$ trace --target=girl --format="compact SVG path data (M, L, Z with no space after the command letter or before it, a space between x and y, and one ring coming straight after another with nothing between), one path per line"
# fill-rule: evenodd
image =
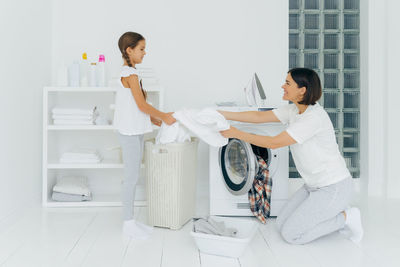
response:
M277 225L283 238L288 242L294 244L304 244L328 234L342 229L346 226L349 230L351 240L357 243L362 240L363 232L359 208L348 208L352 193L352 178L340 153L336 141L334 129L327 113L316 101L321 97L322 91L319 77L313 70L302 68L296 68L289 71L285 83L282 87L284 91L283 99L294 103L269 111L232 112L220 111L226 119L252 123L281 122L288 125L287 130L274 137L254 135L239 130L233 127L220 133L225 137L240 139L255 145L273 149L286 146L290 146L295 164L305 183L292 197L286 204L277 219Z
M133 220L133 207L135 196L136 184L139 177L143 151L143 135L152 131L151 122L159 126L162 121L169 125L173 124L175 120L170 113L164 113L158 110L146 102L147 93L142 89L142 84L135 66L141 63L145 54L145 40L143 36L137 33L131 32L126 32L119 39L118 45L122 55L124 63L121 71L120 86L117 90L114 119L114 124L119 133L119 139L122 149L124 164L124 173L125 177L122 189L123 215L124 218L123 229L124 234L136 239L145 239L152 233L152 227Z

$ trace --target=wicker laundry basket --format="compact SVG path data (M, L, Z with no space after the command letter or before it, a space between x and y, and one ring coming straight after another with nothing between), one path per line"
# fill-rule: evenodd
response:
M158 145L152 140L145 142L145 149L146 175L146 188L148 207L148 224L155 226L164 227L172 229L179 229L195 215L196 189L197 157L198 138L192 138L191 142L181 143L174 143L163 145Z

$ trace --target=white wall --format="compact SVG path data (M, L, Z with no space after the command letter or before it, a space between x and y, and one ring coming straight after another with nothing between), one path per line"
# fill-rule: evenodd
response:
M361 15L365 18L361 20L366 24L361 26L363 34L361 39L362 67L363 74L362 79L362 91L369 93L363 97L364 112L363 116L366 120L367 135L362 141L364 161L362 177L366 178L369 195L393 198L399 198L400 178L398 174L398 160L397 153L400 149L400 142L398 135L400 130L398 114L400 114L400 109L397 103L400 97L398 77L398 67L400 60L400 40L397 33L400 26L398 14L400 3L394 0L370 0L361 2ZM367 108L364 101L368 101Z
M386 194L386 177L385 154L387 149L383 142L387 127L385 118L387 113L386 97L387 93L387 78L386 80L387 65L386 44L387 46L386 19L386 5L385 1L371 0L366 1L361 1L361 21L365 23L361 27L361 88L362 100L361 107L363 110L361 112L362 122L367 122L367 126L362 128L362 136L366 137L361 144L362 149L368 150L360 153L365 160L364 168L361 173L362 182L366 181L365 177L367 177L369 194L379 196Z
M359 189L363 192L368 192L368 178L370 169L369 158L369 152L371 149L369 146L369 111L368 107L369 103L369 75L369 22L370 18L369 13L369 1L360 1L360 133L360 176Z
M0 133L1 146L0 161L0 229L5 217L40 199L41 159L41 99L43 86L49 83L50 77L51 27L51 4L50 0L42 1L19 0L17 1L0 1L0 34L1 38L0 47L0 102L1 125L2 129Z
M68 64L74 59L79 59L83 51L87 51L94 60L100 52L106 54L112 76L118 75L119 68L122 63L117 44L119 36L126 31L137 31L147 39L147 53L143 65L154 67L166 90L165 107L169 110L175 110L184 107L202 107L220 101L234 100L244 102L243 88L249 80L252 73L257 71L270 96L270 104L281 104L282 91L279 86L283 83L288 66L288 12L287 1L259 0L243 1L239 0L199 1L171 0L167 1L159 0L142 1L72 0L68 1L54 0L53 23L53 61L54 71L61 64ZM56 78L56 72L53 72L53 82Z
M387 133L386 137L388 150L386 155L387 163L387 175L388 179L387 186L387 195L391 198L400 198L400 184L399 157L397 153L400 151L400 140L399 136L400 130L400 107L399 103L400 97L400 83L399 76L400 70L399 66L400 62L400 39L399 35L400 21L398 12L400 9L400 2L395 0L389 0L387 6L387 56L388 54L387 71Z

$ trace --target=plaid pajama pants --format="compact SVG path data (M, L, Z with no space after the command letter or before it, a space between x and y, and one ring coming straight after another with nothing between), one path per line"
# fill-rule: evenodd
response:
M272 189L272 176L270 178L267 164L262 157L257 156L259 166L259 170L254 179L252 188L248 191L248 197L250 205L250 208L252 212L261 222L265 224L267 219L270 214L270 205Z

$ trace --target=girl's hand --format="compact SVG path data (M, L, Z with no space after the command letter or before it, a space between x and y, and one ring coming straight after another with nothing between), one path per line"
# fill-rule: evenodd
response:
M222 131L220 131L221 135L226 138L236 138L239 131L238 129L232 126L231 125L230 129Z
M164 113L164 115L162 119L162 121L168 125L171 125L176 122L176 119L172 116L173 112L168 112L170 113Z
M151 116L151 121L154 125L159 126L161 126L162 120L152 117Z

